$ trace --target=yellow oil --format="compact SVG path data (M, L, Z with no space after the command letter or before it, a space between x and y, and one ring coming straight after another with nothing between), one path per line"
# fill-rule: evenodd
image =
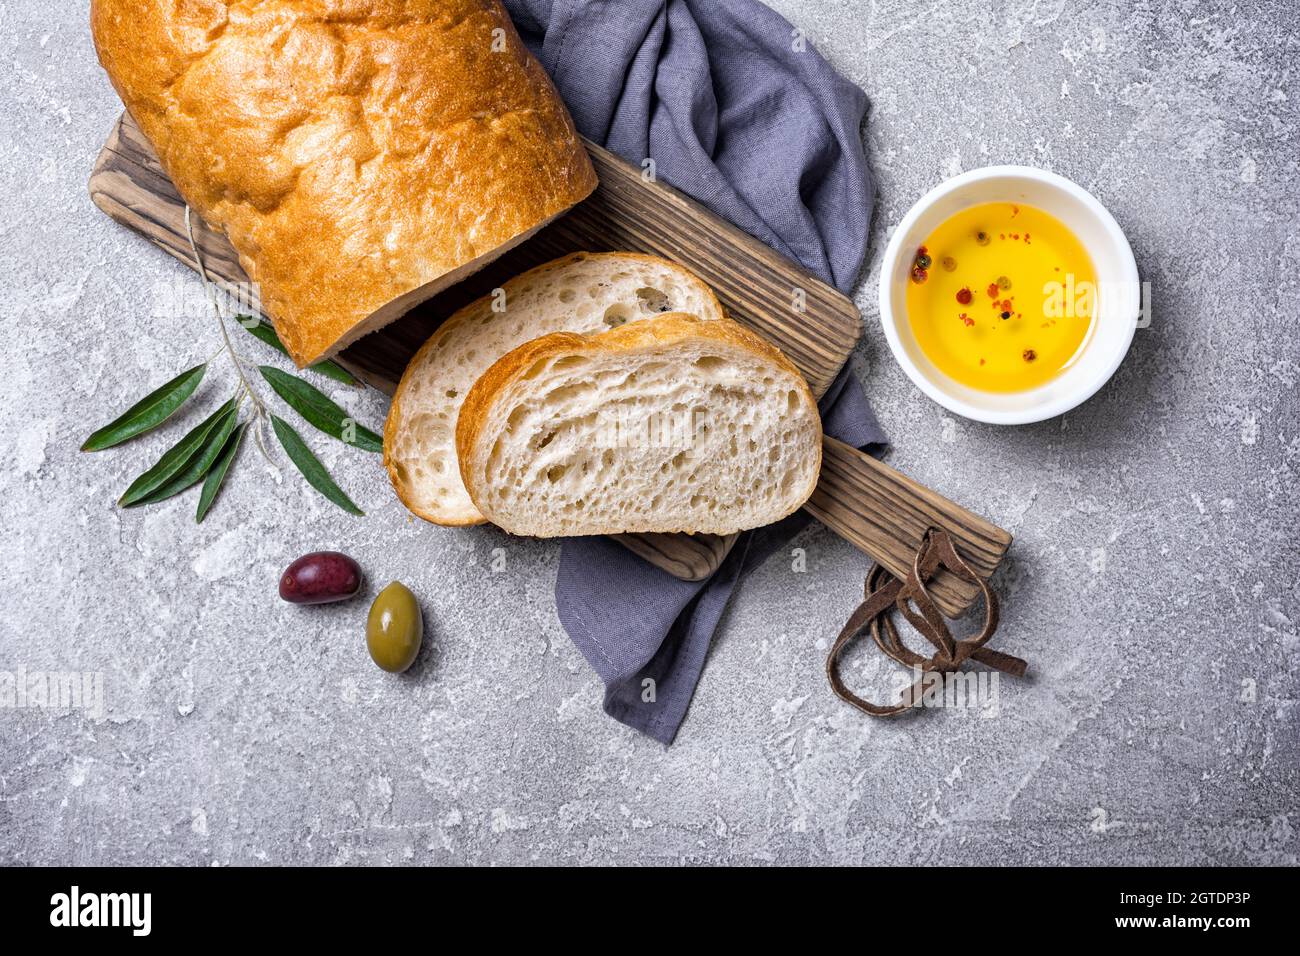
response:
M1045 211L1024 204L988 203L962 210L940 224L915 253L906 296L908 322L921 348L938 369L962 384L985 391L1010 392L1031 389L1051 380L1074 362L1087 339L1095 314L1096 282L1093 264L1082 244L1066 226Z

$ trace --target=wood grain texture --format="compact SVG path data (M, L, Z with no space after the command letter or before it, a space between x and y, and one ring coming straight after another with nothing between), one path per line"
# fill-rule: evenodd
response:
M678 535L660 534L623 534L610 536L639 556L682 580L701 580L713 573L726 557L739 535L701 535L691 536L699 548L699 560L695 563L682 563L682 550L674 543ZM701 568L708 568L707 573L701 574Z
M823 463L820 481L805 509L899 577L906 575L928 527L947 529L959 553L976 573L987 581L1011 545L1012 535L861 451L827 436L823 442ZM956 616L968 608L979 594L978 587L943 570L928 585L935 602L946 615Z
M573 251L635 251L659 256L687 267L713 288L731 316L762 334L794 362L819 398L838 373L860 336L860 317L852 301L805 270L670 187L643 179L641 171L596 145L586 143L601 182L595 194L564 217L468 279L413 309L408 315L349 347L336 360L369 384L391 395L410 357L448 315L521 272ZM92 201L110 217L136 231L191 268L196 268L184 229L184 205L139 127L124 113L97 160L89 185ZM675 576L698 581L714 572L735 539L705 535L619 535L615 539ZM233 295L246 294L248 280L226 238L195 219L195 236L214 282Z
M640 171L595 145L587 143L602 183L594 195L565 217L470 278L414 309L409 315L352 345L336 359L367 383L391 395L409 359L446 316L520 272L572 251L640 251L679 262L713 287L729 313L773 342L798 366L819 398L839 372L860 335L860 316L850 300L772 250L668 187L643 180ZM827 437L820 481L805 509L897 575L904 573L928 526L945 527L972 568L985 577L994 571L1011 542L1010 534L854 448ZM124 114L97 161L90 183L91 198L108 216L142 234L189 267L196 268L184 230L184 205L138 127ZM679 579L701 580L714 573L738 536L637 534L613 536L626 547ZM225 237L195 221L195 237L216 283L234 295L246 289L247 279ZM962 612L979 593L975 587L943 573L932 583L936 603L949 615Z

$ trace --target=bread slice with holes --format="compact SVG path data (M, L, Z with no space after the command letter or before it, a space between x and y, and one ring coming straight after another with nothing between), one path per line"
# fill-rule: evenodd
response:
M497 361L473 386L462 407L455 432L462 479L479 512L509 533L542 537L637 532L703 532L724 534L771 524L798 509L813 492L820 471L822 432L817 406L799 370L774 347L730 319L706 321L685 313L669 313L589 336L558 332L525 344Z
M707 321L721 319L724 311L710 288L689 271L664 259L633 253L576 253L536 268L507 282L499 294L479 299L452 315L411 359L395 393L386 422L384 437L384 460L397 495L414 514L441 525L470 525L485 521L463 485L456 457L455 430L462 400L478 378L499 358L526 342L557 331L583 333L606 330L632 320L670 311L688 311Z

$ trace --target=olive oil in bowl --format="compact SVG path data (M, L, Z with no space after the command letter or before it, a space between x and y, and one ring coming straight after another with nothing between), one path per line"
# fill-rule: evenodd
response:
M914 253L906 297L908 323L922 351L939 371L965 386L989 392L1017 392L1035 388L1055 378L1075 361L1088 339L1096 308L1096 275L1087 250L1067 227L1043 210L1024 204L997 202L971 206L944 220Z

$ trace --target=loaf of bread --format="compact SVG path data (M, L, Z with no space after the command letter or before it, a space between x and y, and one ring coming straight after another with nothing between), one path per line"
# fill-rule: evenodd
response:
M463 486L456 455L455 430L462 401L475 382L497 359L526 342L556 331L584 333L604 330L662 312L684 311L712 321L723 317L723 310L710 288L690 272L673 263L650 256L630 253L577 253L536 268L506 283L500 292L470 304L447 319L410 361L394 396L385 426L384 461L397 494L412 512L439 525L467 525L485 521Z
M485 264L587 196L596 186L595 170L550 79L524 47L498 0L271 0L240 4L211 0L91 0L92 34L102 65L185 201L211 226L225 232L289 352L300 367L328 356Z
M630 532L704 532L724 534L769 524L795 511L812 494L820 471L822 431L817 406L801 374L778 350L732 320L703 321L684 313L669 313L589 336L558 332L523 345L500 359L479 379L466 398L457 423L456 440L462 479L481 514L510 533L543 537Z

